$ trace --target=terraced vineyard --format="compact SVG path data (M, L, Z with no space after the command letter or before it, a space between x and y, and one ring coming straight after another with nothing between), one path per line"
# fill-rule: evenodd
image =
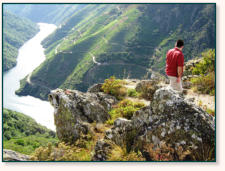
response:
M42 43L44 47L47 59L37 68L33 72L29 79L31 84L24 79L21 83L21 87L16 94L25 95L32 95L46 100L50 89L63 88L77 89L85 92L89 86L95 83L100 82L112 75L114 75L119 78L140 78L138 79L150 78L151 74L150 69L164 73L165 57L167 50L173 47L176 39L184 39L185 43L184 55L186 60L190 59L197 56L203 51L208 48L215 48L215 10L214 5L210 4L109 4L85 4L79 10L75 10L58 28L55 32L45 39Z

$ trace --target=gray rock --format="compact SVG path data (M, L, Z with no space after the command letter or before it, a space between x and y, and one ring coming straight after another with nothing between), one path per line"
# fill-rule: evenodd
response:
M156 146L160 146L160 143L163 142L170 144L174 147L182 146L182 148L187 150L189 147L193 147L193 149L198 149L207 144L213 149L215 145L215 126L214 117L203 111L202 109L186 100L179 94L167 87L159 89L155 92L153 100L150 106L146 106L135 113L131 120L120 118L115 121L113 127L106 131L105 139L111 140L118 145L122 146L126 146L127 149L135 149L139 148L142 152L142 143L151 143Z
M28 161L30 160L30 156L22 154L18 152L12 151L14 150L3 149L3 161Z
M95 149L94 154L92 158L92 161L104 161L108 159L108 155L110 154L110 150L112 149L111 145L104 140L98 140L95 146Z
M104 83L98 83L100 84L95 84L92 86L88 88L87 92L93 93L102 92L101 88L103 84Z
M111 108L117 101L114 96L107 95L101 92L97 93L83 93L79 91L75 90L65 90L57 89L52 91L49 95L49 102L53 105L54 109L54 116L56 128L56 132L59 139L64 141L73 143L75 141L79 138L81 133L86 134L89 129L88 123L96 122L97 123L103 123L110 118L108 112Z

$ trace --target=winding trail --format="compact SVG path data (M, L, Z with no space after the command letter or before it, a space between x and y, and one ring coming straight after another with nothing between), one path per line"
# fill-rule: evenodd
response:
M33 72L29 73L29 74L26 81L30 84L32 85L30 77L31 77L32 73Z
M98 65L100 65L102 64L96 61L96 57L90 52L89 53L92 57L93 62Z

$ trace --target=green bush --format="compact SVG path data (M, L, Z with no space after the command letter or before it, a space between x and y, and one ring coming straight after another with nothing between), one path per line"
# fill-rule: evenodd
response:
M138 92L134 89L128 89L128 96L133 97L138 97Z
M120 100L124 98L127 94L127 89L124 87L125 81L118 79L115 78L115 76L111 76L110 78L105 80L103 85L102 86L102 90L106 93L114 96L118 99Z
M191 81L192 82L194 91L206 94L215 95L215 50L209 49L211 50L206 51L202 53L203 60L192 69L192 74L198 75L200 76L196 78L192 78Z
M194 87L193 86L194 91L206 94L214 95L215 93L215 76L214 72L210 72L209 74L200 76L201 77L196 78L192 78L191 81Z
M192 72L192 74L197 75L204 75L209 73L210 72L214 72L215 70L215 50L210 49L210 50L203 52L202 55L203 58L201 62L197 64L196 65L193 69Z
M125 99L121 101L110 111L109 110L110 117L111 115L111 120L108 120L107 123L109 124L113 124L113 123L117 118L122 117L126 118L127 119L131 119L134 113L138 110L145 106L145 104L141 102L134 102L130 100L126 99Z
M207 107L206 112L213 116L215 116L215 110L213 110L208 108Z

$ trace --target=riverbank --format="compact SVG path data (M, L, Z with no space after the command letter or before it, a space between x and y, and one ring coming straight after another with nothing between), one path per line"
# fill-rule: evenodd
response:
M11 109L12 110L23 113L35 119L39 123L49 128L50 129L55 130L54 120L53 115L53 109L49 102L43 101L37 98L29 96L16 96L15 92L20 86L20 80L24 78L27 74L28 75L45 60L44 49L41 44L41 41L54 31L56 28L56 26L52 24L38 23L40 30L34 37L26 42L19 50L19 54L17 60L17 65L13 68L3 74L3 108Z

